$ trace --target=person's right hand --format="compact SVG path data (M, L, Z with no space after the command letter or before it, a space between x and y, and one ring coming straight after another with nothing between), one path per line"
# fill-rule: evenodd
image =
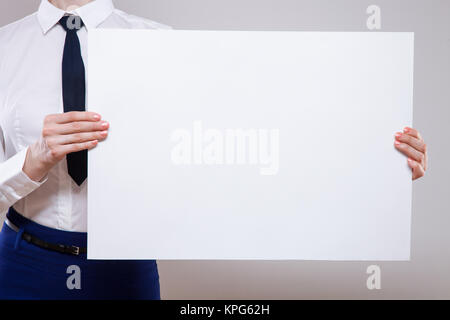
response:
M23 168L24 173L31 179L35 181L40 181L46 176L50 169L67 155L67 154L83 150L89 150L95 147L99 142L107 138L109 125L106 121L101 121L101 116L93 112L68 112L60 114L54 114L46 116L44 121L41 138L35 143L28 148L26 157Z

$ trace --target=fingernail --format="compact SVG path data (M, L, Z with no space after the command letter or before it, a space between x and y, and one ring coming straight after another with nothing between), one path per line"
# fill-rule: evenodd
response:
M94 114L93 117L93 119L97 121L101 119L101 116L98 114Z
M395 142L394 140L394 144L397 146L401 145L400 144L400 142L396 140Z
M108 131L103 131L102 130L101 135L107 135Z
M395 137L398 138L403 134L399 132L397 132L396 134L395 132Z
M405 127L403 131L406 133L409 132L409 128L407 127Z
M108 126L108 122L104 121L105 122L102 122L101 126L105 128Z

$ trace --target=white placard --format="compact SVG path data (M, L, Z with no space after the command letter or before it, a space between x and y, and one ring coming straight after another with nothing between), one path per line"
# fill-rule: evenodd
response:
M284 32L111 30L99 29L89 31L89 109L100 113L111 125L108 139L89 153L88 218L88 258L93 259L295 259L328 260L408 260L410 256L411 174L405 157L394 149L394 133L412 124L413 66L413 33Z

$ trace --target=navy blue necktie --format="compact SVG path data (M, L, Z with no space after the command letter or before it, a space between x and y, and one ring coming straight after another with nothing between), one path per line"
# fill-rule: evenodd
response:
M77 111L85 111L85 100L86 96L85 79L85 69L81 54L79 39L76 32L84 25L80 17L74 16L64 16L59 22L66 32L64 50L62 64L62 84L64 112ZM67 159L68 173L76 183L80 186L87 177L87 150L77 152L68 154Z

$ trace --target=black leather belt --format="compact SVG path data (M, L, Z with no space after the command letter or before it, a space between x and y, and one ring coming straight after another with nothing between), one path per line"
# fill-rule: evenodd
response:
M28 233L23 232L21 237L26 241L31 244L35 245L41 248L53 251L56 251L64 254L77 255L87 253L87 248L80 247L71 245L57 244L47 242L36 237ZM19 228L13 224L10 220L6 219L5 222L10 228L16 232L19 232Z

